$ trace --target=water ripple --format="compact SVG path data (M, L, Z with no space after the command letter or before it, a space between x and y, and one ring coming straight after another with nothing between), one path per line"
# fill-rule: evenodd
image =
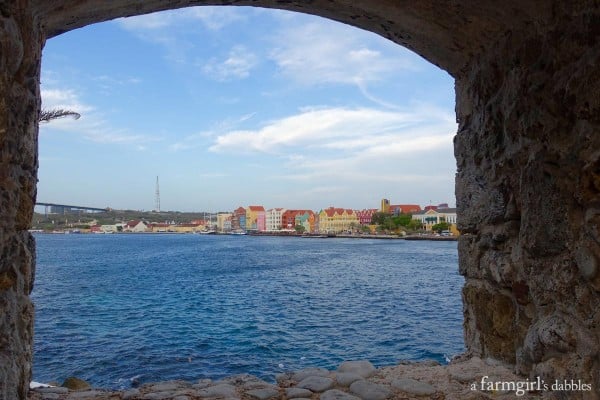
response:
M217 378L237 373L251 373L268 380L283 370L317 366L333 368L342 360L367 358L377 365L393 364L399 360L433 358L443 363L445 356L463 351L461 288L464 280L458 275L456 243L359 240L204 236L200 235L38 235L37 239L38 259L36 285L32 296L36 305L34 379L38 381L59 381L71 375L79 376L97 386L126 388L133 383L171 379Z

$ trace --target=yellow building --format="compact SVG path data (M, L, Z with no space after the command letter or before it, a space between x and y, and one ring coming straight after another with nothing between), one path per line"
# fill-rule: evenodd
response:
M359 225L359 220L354 210L330 207L319 212L319 232L324 233L341 233L350 230Z
M381 207L380 212L385 213L389 213L390 207L390 200L386 199L382 199L381 202Z

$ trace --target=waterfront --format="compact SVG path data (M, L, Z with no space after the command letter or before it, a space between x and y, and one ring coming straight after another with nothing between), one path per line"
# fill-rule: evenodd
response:
M33 298L36 304L34 381L60 381L70 375L78 376L99 387L129 387L132 383L176 379L217 378L246 371L271 381L276 373L312 366L331 368L347 359L370 359L376 366L393 364L402 359L433 359L440 361L462 351L462 306L459 293L464 279L457 274L456 242L419 242L337 239L300 240L282 237L241 237L194 235L36 235L38 246L38 268Z

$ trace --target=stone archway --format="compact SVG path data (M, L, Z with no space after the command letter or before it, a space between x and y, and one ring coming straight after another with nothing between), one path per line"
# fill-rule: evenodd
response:
M55 0L18 0L0 3L0 394L7 399L24 399L31 374L33 308L29 299L35 268L35 244L28 230L35 201L37 173L37 145L41 49L46 39L73 29L109 19L193 5L228 4L273 7L320 15L375 32L411 49L450 73L456 80L458 132L454 140L457 163L456 192L461 238L459 242L459 269L467 279L463 292L466 342L469 353L512 363L518 372L540 377L552 382L556 379L579 379L600 388L600 275L597 268L600 255L600 116L600 4L594 1L576 0L570 2L533 0L499 2L487 0L397 2L389 0L240 1L162 0Z

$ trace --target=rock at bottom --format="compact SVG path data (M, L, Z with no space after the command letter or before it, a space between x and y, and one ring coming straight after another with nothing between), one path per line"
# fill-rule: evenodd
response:
M361 400L360 398L352 395L348 393L336 389L332 389L325 392L320 396L320 400Z
M406 393L413 394L419 396L432 395L436 390L432 385L412 379L403 378L405 379L400 379L392 381L392 386Z

